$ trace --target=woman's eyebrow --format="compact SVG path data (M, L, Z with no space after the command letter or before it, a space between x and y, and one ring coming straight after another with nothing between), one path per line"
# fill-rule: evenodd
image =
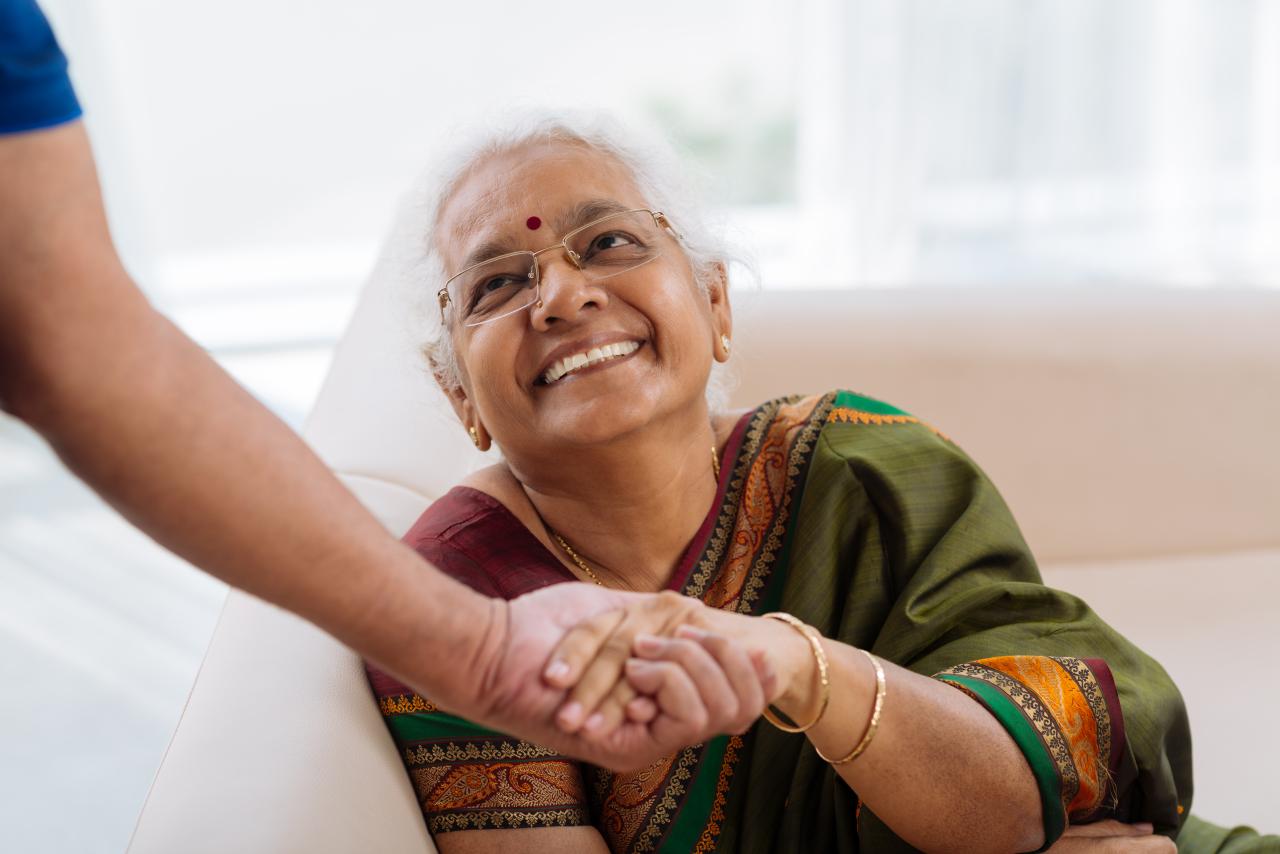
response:
M469 253L466 259L460 267L465 270L473 266L514 251L509 245L499 241L487 241Z
M578 226L611 214L626 212L633 209L614 200L602 198L595 198L586 200L575 205L556 219L556 226L559 233L563 234Z
M625 212L633 209L615 200L602 198L594 198L577 203L555 219L557 231L563 234L578 226L612 214ZM515 251L508 242L498 239L485 242L470 252L460 267L464 270L488 260Z

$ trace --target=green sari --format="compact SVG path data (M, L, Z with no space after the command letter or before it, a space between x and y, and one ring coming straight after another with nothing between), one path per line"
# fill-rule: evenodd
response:
M1191 736L1179 693L1161 666L1120 636L1076 597L1043 586L1034 560L1003 500L975 464L946 437L899 409L844 391L768 402L742 418L727 448L716 502L670 585L715 607L756 615L787 610L827 635L919 673L940 678L985 706L1014 738L1034 772L1041 795L1047 847L1072 823L1108 818L1153 822L1157 832L1176 837L1191 805ZM760 721L745 736L717 737L632 774L608 773L448 715L372 669L372 683L434 834L464 829L595 824L615 851L872 852L913 850L876 817L801 735L786 734ZM456 490L431 507L405 538L427 558L485 593L509 597L571 577L498 502L469 490Z

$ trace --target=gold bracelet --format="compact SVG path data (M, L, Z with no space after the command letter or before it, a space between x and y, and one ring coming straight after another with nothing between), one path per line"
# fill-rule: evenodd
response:
M828 706L830 697L829 667L825 652L821 644L821 636L817 631L797 618L785 612L771 612L761 616L783 622L791 626L801 633L809 643L816 662L820 686L820 707L814 720L803 726L786 725L767 707L763 712L763 717L780 730L791 733L801 733L810 729L820 721Z
M885 673L878 659L865 649L858 648L866 656L874 668L876 676L876 693L870 719L865 733L862 738L848 754L838 759L831 759L823 755L815 746L815 750L820 758L834 766L845 764L858 758L869 746L878 728L881 718L886 691Z

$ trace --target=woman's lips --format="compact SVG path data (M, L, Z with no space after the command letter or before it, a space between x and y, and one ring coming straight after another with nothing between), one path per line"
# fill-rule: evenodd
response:
M539 379L540 384L546 386L556 385L567 379L615 365L630 358L644 346L642 341L624 341L607 344L567 356L553 364Z

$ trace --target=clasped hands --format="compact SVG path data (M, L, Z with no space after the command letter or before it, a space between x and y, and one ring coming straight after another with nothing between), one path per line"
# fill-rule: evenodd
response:
M810 653L802 636L783 624L710 608L697 600L669 591L657 594L627 593L579 583L562 583L504 602L498 602L492 639L476 668L477 720L612 770L633 770L720 733L745 733L770 702L788 711L806 695Z

